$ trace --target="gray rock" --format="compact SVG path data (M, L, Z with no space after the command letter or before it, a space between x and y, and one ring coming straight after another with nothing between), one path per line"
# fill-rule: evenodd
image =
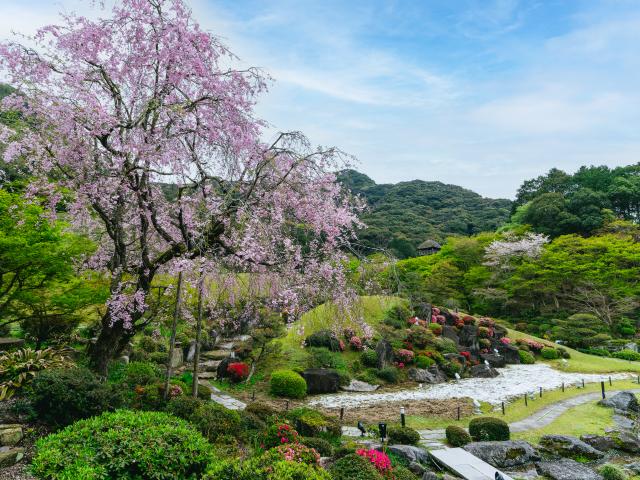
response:
M384 368L392 364L394 359L393 347L387 340L381 339L376 346L376 351L378 358L378 362L377 367L380 369Z
M554 461L540 462L535 465L538 473L547 477L553 480L603 480L603 477L584 465L573 460L569 459L559 459L561 460Z
M23 346L26 340L10 337L0 337L0 352L12 350Z
M407 445L391 445L387 447L387 451L391 452L406 459L409 463L412 462L423 463L427 464L430 457L424 449L415 446Z
M467 362L465 357L463 355L455 353L448 353L443 355L444 358L449 361L455 361L459 363L462 367L463 371L465 370Z
M0 447L0 468L3 468L12 466L19 462L24 456L25 448L21 448L4 446L5 447Z
M417 462L413 461L412 463L411 461L407 468L418 477L423 476L426 471L425 467L421 464Z
M631 431L621 430L622 431L609 432L618 449L629 453L636 454L640 454L640 438L635 434Z
M186 350L185 358L187 363L192 363L195 355L196 345L196 341L194 340L189 343L189 344Z
M229 364L233 361L229 358L224 358L224 359L217 361L219 362L217 366L216 368L215 366L216 378L219 379L225 378L229 375L228 374L227 372ZM212 369L207 370L212 372Z
M183 365L184 361L183 352L181 347L176 344L176 346L173 351L173 354L171 358L171 364L172 368L177 368Z
M597 450L604 452L617 448L617 444L612 437L607 435L603 436L599 435L590 434L586 435L581 435L580 439L591 446Z
M529 468L525 470L511 471L505 471L504 473L510 477L514 479L523 480L537 480L540 478L535 468Z
M129 364L130 360L130 357L126 355L123 355L118 358L118 361L125 365Z
M496 368L504 368L506 365L506 359L503 355L487 354L481 354L480 357L482 362L487 361L491 367Z
M592 460L602 458L604 454L590 445L579 439L578 438L566 435L544 435L539 442L540 446L544 448L547 452L565 457L583 457Z
M466 347L470 351L475 351L479 350L478 331L477 327L474 325L466 325L460 330L459 337L459 342L461 346Z
M15 446L22 440L23 436L23 430L21 424L4 424L0 426L0 446Z
M488 366L484 364L478 364L480 365L475 365L470 369L470 373L472 377L481 378L494 378L500 375L498 371L494 368Z
M427 369L412 368L408 370L408 375L409 379L419 383L432 384L442 383L448 381L446 376L435 364Z
M443 328L441 336L445 338L449 339L453 341L458 345L459 343L459 339L458 334L455 328L451 326L447 325L446 324Z
M438 476L433 472L432 472L428 471L430 472L425 472L422 477L422 480L438 480Z
M336 370L329 369L309 369L304 371L302 375L307 384L307 393L311 394L334 393L338 391L340 378Z
M619 410L623 412L640 412L640 405L636 397L633 393L624 391L626 392L620 392L599 402L600 405L613 408Z
M371 392L377 390L379 387L379 385L374 385L358 380L352 379L349 385L340 387L342 391L355 392Z
M496 441L476 442L465 445L463 448L470 453L497 468L508 468L522 465L540 460L540 456L533 446L527 442L521 440L519 441Z
M633 463L625 465L625 469L626 469L636 474L640 474L640 462L637 462Z
M505 358L507 364L520 364L520 356L518 348L512 345L508 344L504 344L500 342L497 348L501 356Z

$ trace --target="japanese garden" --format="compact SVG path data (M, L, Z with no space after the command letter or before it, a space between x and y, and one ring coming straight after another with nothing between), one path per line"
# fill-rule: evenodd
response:
M467 188L444 182L425 169L419 180L379 181L370 178L368 162L340 135L333 146L318 146L313 125L341 112L304 110L304 125L285 130L273 126L263 113L280 75L292 83L292 73L246 64L232 40L210 28L198 2L185 0L117 0L85 3L80 14L62 8L56 22L0 40L0 479L411 480L640 480L640 162L596 160L519 177L510 199L486 197ZM292 108L304 100L277 89L269 109ZM344 89L336 96L371 107L372 103ZM273 19L264 15L250 29Z

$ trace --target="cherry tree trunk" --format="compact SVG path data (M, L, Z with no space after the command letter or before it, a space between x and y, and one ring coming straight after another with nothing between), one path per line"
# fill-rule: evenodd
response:
M101 320L102 327L96 341L89 346L88 354L91 368L101 375L106 376L108 372L108 366L110 361L120 355L133 335L134 331L129 331L124 329L122 322L112 322L110 314L108 310Z

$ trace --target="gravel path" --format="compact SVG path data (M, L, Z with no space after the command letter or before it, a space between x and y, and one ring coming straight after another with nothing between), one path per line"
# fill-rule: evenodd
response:
M420 387L392 392L357 393L342 393L330 395L324 395L308 402L310 406L319 406L329 408L349 407L354 408L364 405L370 405L395 401L411 401L435 399L470 398L495 405L499 405L503 401L507 402L526 393L538 391L541 386L545 391L560 388L562 384L568 385L577 384L583 380L587 383L599 382L605 380L630 378L630 374L585 374L564 372L556 370L545 364L535 364L533 365L510 365L503 369L499 369L500 376L492 379L480 378L471 378L458 381Z

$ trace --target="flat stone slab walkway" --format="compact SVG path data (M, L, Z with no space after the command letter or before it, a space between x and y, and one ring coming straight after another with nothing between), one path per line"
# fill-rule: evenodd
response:
M461 448L446 448L430 451L429 453L433 459L443 466L467 480L495 480L496 473L500 473L506 480L513 480L511 477L500 471Z

